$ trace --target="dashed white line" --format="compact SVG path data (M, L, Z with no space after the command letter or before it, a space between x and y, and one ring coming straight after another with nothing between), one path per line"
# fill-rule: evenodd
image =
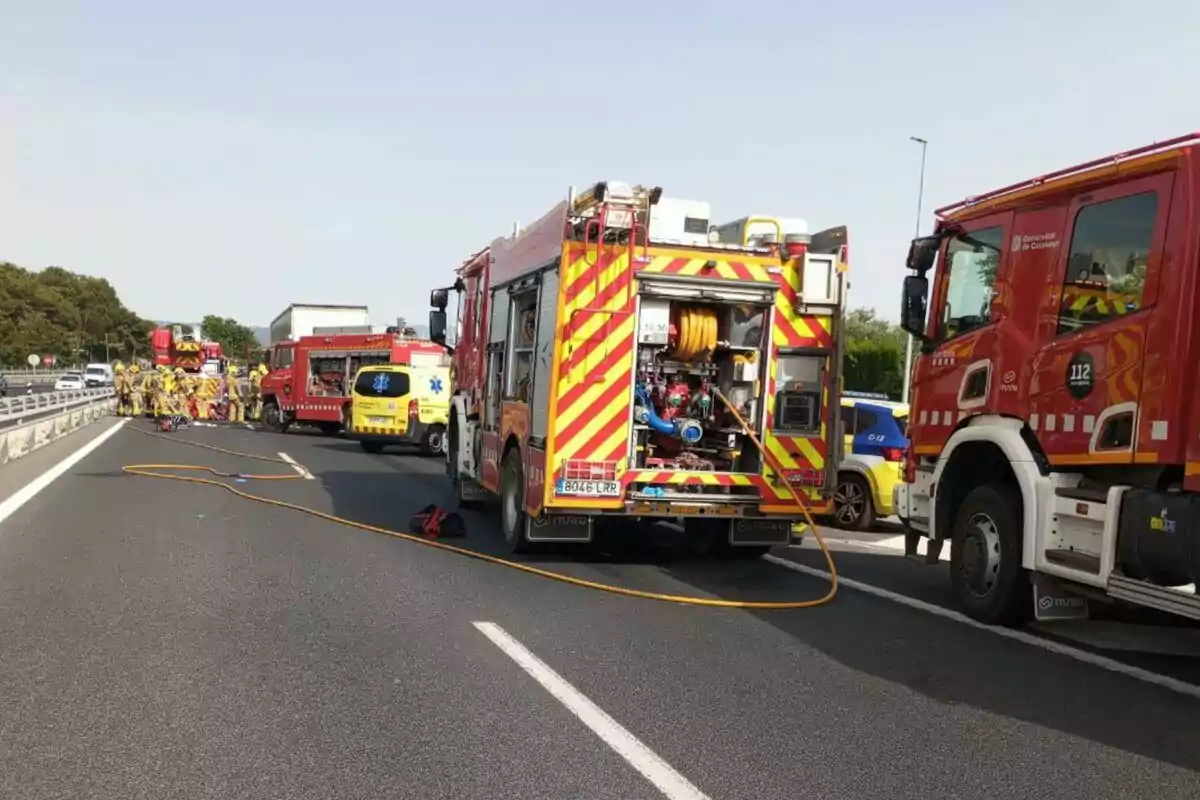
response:
M1195 698L1200 699L1200 686L1147 670L1016 629L986 625L956 611L838 575L839 586L858 591L1016 641ZM772 555L765 555L763 559L779 566L814 577L830 580L829 572Z
M685 778L659 756L499 626L490 622L477 621L472 624L588 727L595 734L657 788L669 800L711 800L708 796Z
M122 418L114 425L67 456L9 497L0 503L0 524L54 481L113 436L126 424L130 421L130 418Z
M302 477L309 480L313 480L314 476L305 468L284 452L278 452L277 455L282 459L292 466L293 469Z

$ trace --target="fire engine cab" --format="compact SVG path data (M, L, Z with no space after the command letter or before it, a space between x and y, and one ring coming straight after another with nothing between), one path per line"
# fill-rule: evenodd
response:
M912 241L903 291L903 328L922 342L914 374L905 480L896 490L896 508L909 529L905 549L916 556L920 540L927 537L926 562L936 563L947 540L954 592L965 611L982 622L1017 625L1035 616L1045 619L1088 615L1090 601L1129 603L1200 620L1200 394L1196 386L1200 356L1200 135L1190 135L1081 164L938 209L935 233Z
M558 203L540 220L468 258L458 271L458 335L453 353L455 373L447 448L447 470L463 504L498 494L506 543L517 552L538 541L588 542L597 527L619 517L681 519L690 545L729 556L753 556L790 541L792 524L804 518L797 498L817 514L829 511L839 449L841 333L847 245L844 226L810 235L803 220L753 216L722 226L709 226L709 204L663 197L660 189L603 181ZM444 341L449 289L433 291L430 336Z

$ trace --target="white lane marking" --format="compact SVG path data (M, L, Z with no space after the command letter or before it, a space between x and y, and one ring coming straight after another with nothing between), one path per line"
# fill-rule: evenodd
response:
M862 592L974 628L1016 641L1195 698L1200 699L1200 686L1156 673L1109 658L1019 630L980 623L956 611L838 575L839 585ZM811 576L829 580L830 576L826 571L768 554L763 559L780 566Z
M710 800L710 798L680 774L659 756L499 626L490 622L475 621L473 625L579 719L606 744L622 757L670 800Z
M277 455L292 466L293 469L302 477L309 480L313 480L314 476L305 468L284 452L279 452Z
M838 529L828 529L822 528L822 537L827 544L876 551L880 550L899 555L904 555L905 543L903 535L872 538L846 538L835 535L842 532ZM820 549L814 537L806 535L801 543L789 545L793 549L816 550ZM918 544L918 555L923 557L927 551L928 539L922 539ZM940 560L944 562L949 562L949 548L945 546L939 556Z
M123 426L129 422L131 418L121 418L116 424L70 454L0 503L0 524L26 503L119 431Z

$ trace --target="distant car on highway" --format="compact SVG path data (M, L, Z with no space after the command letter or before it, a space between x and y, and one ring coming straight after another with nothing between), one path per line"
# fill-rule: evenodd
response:
M80 390L85 388L88 382L85 379L83 374L75 372L66 373L57 379L54 386L55 391Z

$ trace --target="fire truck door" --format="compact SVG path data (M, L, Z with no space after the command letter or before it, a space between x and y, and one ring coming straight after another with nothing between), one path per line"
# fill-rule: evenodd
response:
M1165 172L1080 194L1072 200L1068 214L1068 236L1058 255L1058 270L1046 289L1048 307L1039 324L1038 338L1041 345L1034 359L1029 423L1053 465L1121 464L1134 462L1136 452L1166 438L1165 423L1154 424L1145 404L1158 411L1159 398L1145 396L1142 381L1143 355L1147 324L1156 299L1162 251L1174 174Z
M998 348L997 278L1006 268L1006 258L1013 213L1005 212L963 223L942 245L927 330L932 340L932 350L927 347L914 374L912 401L917 412L909 422L918 456L936 456L964 416L985 404L996 381L991 374L991 360Z

